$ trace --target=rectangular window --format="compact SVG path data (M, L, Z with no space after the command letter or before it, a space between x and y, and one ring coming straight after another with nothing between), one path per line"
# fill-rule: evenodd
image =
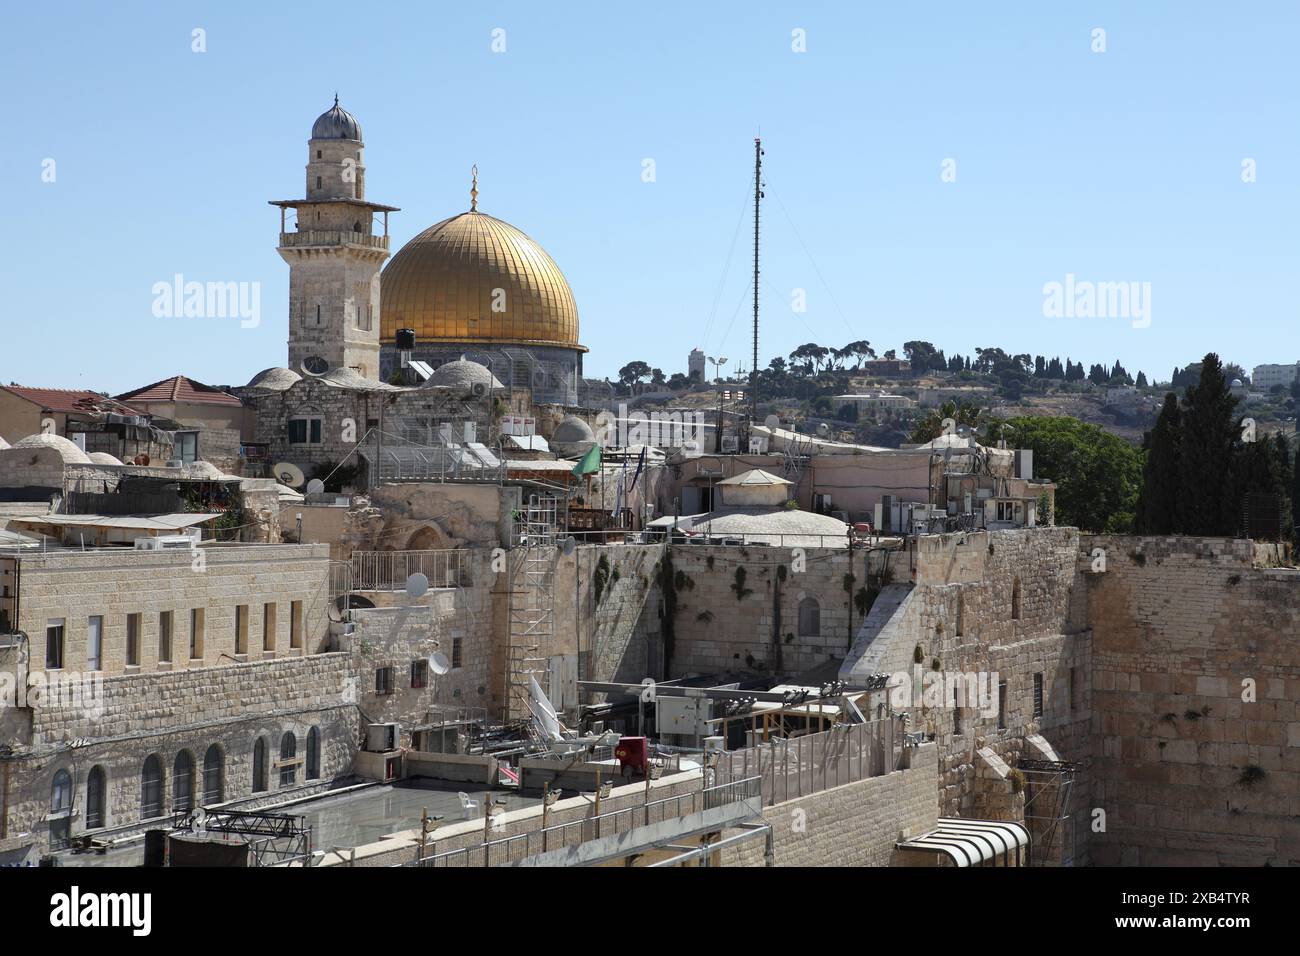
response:
M102 671L103 627L103 616L91 616L88 620L87 661L87 670L92 671Z
M1035 718L1043 716L1043 674L1037 671L1033 676L1033 714Z
M1071 667L1069 671L1069 685L1068 690L1069 706L1072 713L1076 708L1077 678L1077 668Z
M413 660L410 666L410 685L412 689L421 689L427 687L428 663L426 660Z
M453 669L459 669L462 665L462 638L457 637L453 639L452 654L452 665Z
M162 611L159 616L159 649L158 658L160 663L171 663L172 657L173 611Z
M384 667L376 670L376 695L389 695L394 692L393 667Z
M126 666L138 666L140 662L140 640L142 615L139 613L127 614L126 621Z
M64 658L65 619L49 619L47 623L46 636L46 670L62 669Z
M264 603L263 624L263 652L274 652L276 648L277 610L276 603Z
M190 645L189 656L191 660L203 660L204 654L205 609L191 609L190 620Z
M1007 681L1001 680L998 685L998 721L997 725L998 729L1006 729L1007 725Z
M322 444L322 419L318 417L299 417L288 420L288 440L290 444Z
M290 648L300 649L302 646L302 601L291 601L290 644Z
M244 605L237 605L235 609L235 654L240 655L246 655L248 644L248 607Z

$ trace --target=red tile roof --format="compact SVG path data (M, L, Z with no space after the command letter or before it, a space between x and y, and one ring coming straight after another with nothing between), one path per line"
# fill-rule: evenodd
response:
M241 407L242 403L239 398L217 388L199 383L180 374L164 380L118 396L121 399L143 404L157 402L215 405Z
M87 413L99 409L125 415L139 415L139 412L111 398L88 390L26 387L10 385L0 388L39 406L44 410L63 413Z

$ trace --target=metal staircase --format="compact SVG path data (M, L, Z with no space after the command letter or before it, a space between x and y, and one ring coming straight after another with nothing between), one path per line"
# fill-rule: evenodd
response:
M554 572L556 557L556 529L557 503L555 498L532 495L515 514L513 547L510 563L510 593L507 720L529 718L530 680L535 679L540 687L549 694L550 657L553 653L555 621L554 610Z

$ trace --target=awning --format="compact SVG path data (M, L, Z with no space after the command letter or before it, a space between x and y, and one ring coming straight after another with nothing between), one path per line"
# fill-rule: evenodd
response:
M173 514L107 516L96 515L51 514L38 517L28 516L18 516L10 519L10 525L33 529L66 527L78 527L149 531L177 531L221 517L220 513L171 513Z
M1019 823L955 818L938 818L938 829L924 836L895 845L898 849L942 853L948 856L959 867L986 865L1022 865L1021 847L1028 847L1030 839L1027 829Z

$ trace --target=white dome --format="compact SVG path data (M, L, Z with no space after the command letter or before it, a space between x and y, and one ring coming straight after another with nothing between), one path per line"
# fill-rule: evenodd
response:
M437 368L427 382L424 383L424 387L438 387L471 389L475 384L482 384L491 389L500 389L504 386L493 374L489 368L479 363L462 358L445 363Z
M93 452L88 455L89 461L96 464L111 465L122 465L123 463L113 455L103 452Z
M560 423L553 433L552 442L562 444L574 444L584 442L592 442L596 439L593 430L586 421L574 415L567 415Z
M286 390L301 379L301 375L293 370L282 367L272 367L259 372L245 387L281 391Z
M61 456L65 464L88 464L92 461L75 443L61 436L50 434L37 434L23 438L14 445L14 449L27 448L48 448L56 450Z

